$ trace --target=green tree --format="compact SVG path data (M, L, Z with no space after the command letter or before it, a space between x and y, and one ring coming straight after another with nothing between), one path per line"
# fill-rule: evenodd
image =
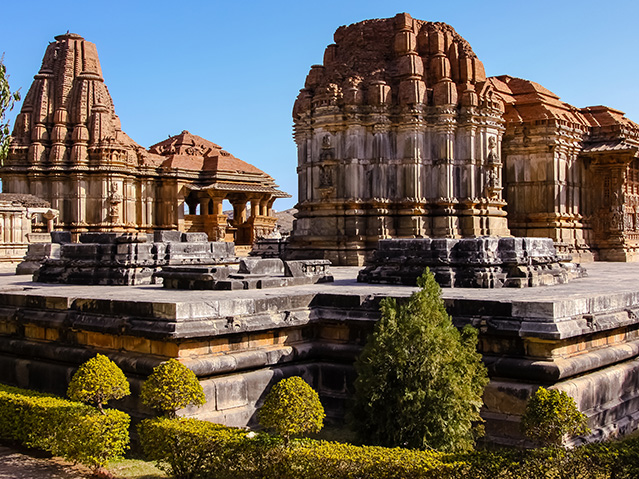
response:
M483 434L480 415L483 390L488 381L486 369L477 350L477 331L469 325L460 331L454 325L445 309L440 288L428 268L418 282L419 289L409 299L398 304L395 299L387 298L381 301L381 317L355 365L358 376L355 383L355 399L352 414L355 428L363 441L383 446L401 446L423 449L431 448L443 451L463 451L473 447L475 438Z
M171 359L158 365L143 384L140 397L144 404L161 412L174 419L178 410L190 405L200 406L206 403L204 392L195 374L187 367L172 357Z
M20 100L20 95L18 91L12 93L9 84L8 77L4 63L4 55L0 59L0 165L3 162L8 151L10 136L9 122L5 120L5 114L12 110L15 102Z
M82 364L73 376L71 381L68 387L67 394L70 399L87 403L92 403L96 405L100 411L104 414L103 407L109 400L116 399L120 399L130 394L129 384L122 370L112 361L107 357L98 353L95 357Z
M322 429L325 413L317 392L299 376L294 376L280 381L272 387L258 413L259 422L265 428L273 430L283 438L287 445L291 436L297 436L309 432L318 432Z
M521 426L525 435L535 441L547 446L560 446L565 438L589 433L586 416L579 411L573 398L563 391L550 390L540 387L531 397L528 401L525 412L522 418Z

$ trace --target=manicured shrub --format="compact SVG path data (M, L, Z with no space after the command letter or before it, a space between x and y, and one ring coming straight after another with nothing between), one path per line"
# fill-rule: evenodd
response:
M408 300L400 303L389 297L381 302L381 317L355 365L358 375L355 384L355 401L352 413L355 428L364 442L372 444L427 449L432 448L443 451L460 451L472 449L476 437L482 434L480 411L483 391L488 381L487 372L477 351L477 331L468 326L460 332L453 324L445 309L440 288L428 269L418 281L420 290L412 294Z
M256 478L265 477L279 477L276 471L281 458L281 447L277 439L264 434L249 433L248 431L189 418L162 418L143 420L138 427L140 442L146 457L157 462L158 467L179 479L190 479L202 477L228 478L247 477Z
M165 414L170 417L175 417L178 410L190 405L201 406L206 402L203 390L195 374L188 368L175 359L171 359L158 365L143 384L140 397L144 404Z
M83 363L73 376L71 381L68 387L67 394L70 399L87 403L95 404L102 413L104 404L105 406L109 400L115 400L120 399L130 394L129 384L122 370L112 361L107 357L98 353L95 357Z
M445 455L437 452L370 446L357 446L335 442L319 441L304 441L296 444L288 451L289 476L307 479L341 479L364 478L378 479L405 478L426 478L441 479L452 477L466 466L460 462L443 463Z
M325 415L324 409L316 392L299 376L294 376L280 381L272 387L258 413L260 424L265 428L273 430L283 438L287 444L291 436L298 436L310 432L319 432L323 426Z
M128 448L129 440L129 432L130 416L124 412L112 409L103 410L101 413L92 408L82 412L78 412L67 417L67 425L63 434L58 437L57 447L52 450L53 454L96 468L106 466L111 459L122 457Z
M587 425L586 416L578 410L574 400L565 391L550 390L540 387L531 397L528 401L525 412L522 418L521 426L524 434L533 440L545 445L552 445L557 446L561 445L566 437L572 437L588 433L590 430Z
M54 396L2 385L0 385L0 438L16 441L26 446L41 449L77 462L93 467L102 467L111 459L121 456L128 446L129 439L128 430L130 419L126 413L114 410L104 410L101 414L97 409L81 403L67 400Z

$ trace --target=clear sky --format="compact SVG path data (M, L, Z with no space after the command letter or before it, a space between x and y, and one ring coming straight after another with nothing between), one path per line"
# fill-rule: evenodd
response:
M577 107L603 104L624 111L631 120L639 122L639 1L577 1L411 1L343 0L303 1L119 1L14 1L3 1L0 45L13 89L20 88L24 96L40 66L47 43L68 30L96 44L104 76L125 132L145 148L185 129L218 144L236 156L266 171L293 199L276 201L275 210L291 208L297 200L296 151L292 136L291 108L311 66L322 62L324 50L337 27L371 18L391 17L400 12L407 12L417 19L448 22L469 42L490 76L505 74L536 81Z

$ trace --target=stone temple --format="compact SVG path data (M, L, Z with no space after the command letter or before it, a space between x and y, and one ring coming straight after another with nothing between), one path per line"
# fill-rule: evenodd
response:
M4 193L32 194L49 202L59 212L58 227L71 232L76 241L81 233L101 231L151 232L155 230L176 229L185 232L205 232L211 241L223 240L249 245L258 237L270 233L276 222L271 209L276 198L290 196L278 189L272 177L255 167L235 157L218 145L185 131L146 150L135 142L122 130L102 74L96 46L76 34L69 33L59 36L47 47L42 66L25 98L21 111L16 120L8 158L0 168ZM223 200L232 204L235 214L231 222L223 212Z
M448 25L418 21L402 13L391 19L373 20L339 28L321 66L313 67L294 109L300 187L299 213L286 258L235 258L234 245L216 239L247 241L270 222L271 200L281 194L270 177L188 131L143 150L121 131L100 72L94 46L69 33L50 46L17 122L9 158L0 171L6 189L43 196L60 215L63 231L50 234L60 254L50 257L31 282L23 276L0 275L0 382L62 394L77 367L100 351L121 366L132 385L133 395L117 404L139 416L150 414L139 402L140 385L158 363L174 357L193 370L206 392L206 405L180 413L239 427L252 423L268 389L281 378L299 374L317 390L330 419L343 421L356 374L353 364L380 315L379 302L388 296L401 301L413 293L406 276L422 273L424 260L451 266L440 272L455 287L442 290L446 307L456 326L473 325L479 332L478 347L491 379L482 398L487 442L522 445L518 424L531 394L541 385L570 393L593 429L585 442L623 435L639 429L639 262L632 263L639 222L636 215L638 126L606 107L574 108L534 82L508 77L488 78L470 46ZM357 266L373 256L384 266L404 261L399 274L383 267L329 267L328 260ZM591 263L585 278L577 265L566 263L568 253L577 259L624 260L628 263ZM232 223L219 209L224 198L234 206ZM499 283L516 288L477 289ZM47 277L67 283L75 284L43 284ZM146 280L160 276L162 285Z
M323 65L313 65L292 111L298 153L299 211L289 250L291 257L328 258L336 264L362 265L382 238L465 238L489 235L551 237L560 253L569 253L577 260L631 261L638 259L639 233L639 126L625 118L622 112L602 106L577 108L562 102L558 96L532 81L506 76L486 78L484 67L468 43L447 24L417 20L404 13L393 18L370 20L337 29L333 43L326 48Z

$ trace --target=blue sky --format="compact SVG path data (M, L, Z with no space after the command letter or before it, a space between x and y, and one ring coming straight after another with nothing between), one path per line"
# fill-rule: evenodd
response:
M296 154L292 136L291 109L311 65L322 62L323 52L339 26L371 18L391 17L402 11L423 20L448 22L468 41L490 75L507 74L536 81L577 107L602 104L624 111L629 118L639 123L639 43L637 31L639 1L538 1L534 2L424 1L274 1L268 2L170 1L20 1L3 3L0 51L4 53L11 86L25 94L39 68L47 43L68 30L79 34L97 45L103 72L124 131L142 146L149 146L185 129L219 144L239 158L254 164L274 177L281 188L294 196L289 200L278 200L274 207L279 210L294 206L297 196Z

